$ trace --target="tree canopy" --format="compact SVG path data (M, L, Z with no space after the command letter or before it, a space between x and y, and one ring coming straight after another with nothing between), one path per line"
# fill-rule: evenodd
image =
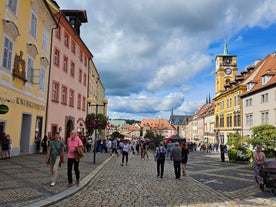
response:
M253 139L251 139L251 144L255 147L258 145L262 146L266 150L274 150L276 146L276 127L273 127L275 126L265 124L265 125L256 126L251 129L253 136L252 134Z

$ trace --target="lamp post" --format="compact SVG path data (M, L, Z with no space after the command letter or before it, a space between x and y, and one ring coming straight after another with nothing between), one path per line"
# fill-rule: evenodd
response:
M98 109L98 107L104 107L104 116L106 112L106 108L105 108L107 103L108 103L107 99L103 99L103 104L92 104L92 102L91 98L88 98L87 100L89 107L94 106L96 107L95 115L95 119L97 119ZM95 134L94 145L93 160L94 165L96 162L96 158L97 142L97 138L98 134L96 128L95 130Z

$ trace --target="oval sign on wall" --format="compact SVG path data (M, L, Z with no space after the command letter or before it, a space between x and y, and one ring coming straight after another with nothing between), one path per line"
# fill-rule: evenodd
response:
M6 114L9 110L8 106L3 104L0 104L0 114Z

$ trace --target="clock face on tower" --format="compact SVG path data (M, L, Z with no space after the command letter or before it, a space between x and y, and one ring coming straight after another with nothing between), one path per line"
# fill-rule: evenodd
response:
M225 74L228 75L230 75L232 73L232 69L230 68L226 68L225 70Z

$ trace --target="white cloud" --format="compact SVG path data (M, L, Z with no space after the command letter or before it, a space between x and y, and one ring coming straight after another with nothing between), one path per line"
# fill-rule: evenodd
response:
M88 23L81 25L81 36L94 56L94 61L106 89L106 94L109 100L109 117L126 115L124 118L151 116L164 116L167 112L168 116L173 105L179 113L191 113L195 111L209 93L214 93L214 84L207 80L214 74L214 56L223 51L222 45L225 34L234 48L246 44L245 36L239 32L256 27L266 28L275 23L276 15L276 0L234 0L230 1L212 0L195 0L191 1L175 0L141 0L137 1L119 0L100 1L94 0L56 0L62 9L86 9L88 17ZM215 44L211 50L214 54L210 54L209 46Z

